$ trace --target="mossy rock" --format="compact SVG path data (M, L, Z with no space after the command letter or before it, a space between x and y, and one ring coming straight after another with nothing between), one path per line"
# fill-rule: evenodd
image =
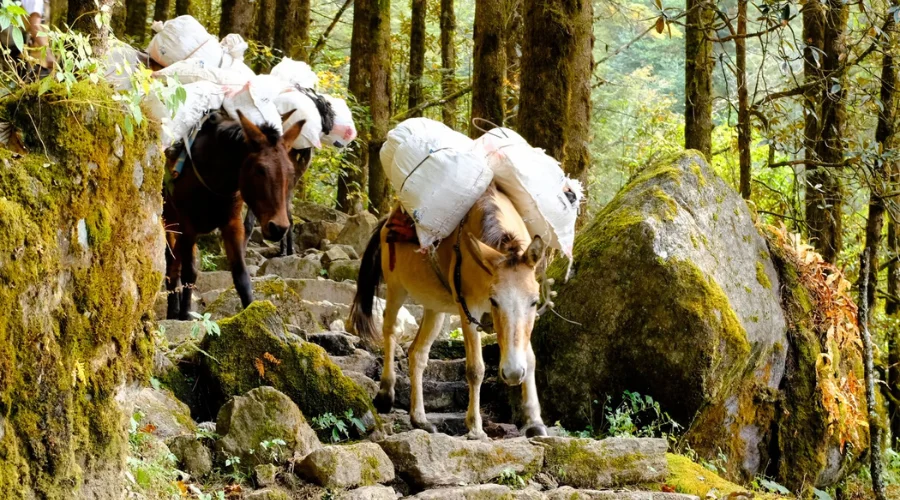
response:
M125 488L121 469L127 445L125 418L113 400L117 389L125 380L145 380L150 373L151 344L140 319L150 311L163 276L165 240L161 221L163 167L157 129L152 123L135 129L132 135L122 133L125 114L107 86L77 83L68 95L64 87L55 85L38 97L38 85L28 86L0 100L0 121L9 122L21 134L29 153L22 156L0 148L0 301L0 429L0 498L111 498Z
M709 169L701 154L689 151L642 170L575 238L573 276L565 284L566 261L554 261L547 274L557 281L556 314L543 316L535 325L533 343L538 359L537 380L545 421L561 420L566 429L600 424L590 416L600 415L607 396L618 399L626 389L654 397L677 422L689 427L688 442L703 456L715 457L719 450L726 455L733 475L749 478L762 471L769 459L766 449L776 404L770 393L777 391L785 366L786 323L778 295L779 281L764 239L759 234L744 200Z
M284 393L294 401L309 419L328 413L342 415L350 409L356 417L363 417L372 410L371 401L365 391L349 378L330 360L326 352L319 346L285 333L284 323L271 301L253 302L246 310L233 317L220 321L221 336L206 335L201 348L210 355L202 358L204 369L209 380L225 398L242 394L256 387L268 385Z
M310 332L328 330L317 321L315 316L304 303L300 295L282 278L272 275L252 279L253 295L255 301L270 301L275 305L285 322ZM238 314L243 309L235 288L231 285L206 307L204 312L210 313L212 319L218 320Z

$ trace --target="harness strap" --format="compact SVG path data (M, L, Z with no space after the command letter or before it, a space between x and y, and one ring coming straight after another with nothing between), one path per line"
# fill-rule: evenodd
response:
M452 290L445 276L441 271L437 259L435 251L433 249L428 252L428 259L431 266L433 270L437 276L448 293L452 294ZM457 259L459 258L457 255Z
M194 142L200 131L207 120L213 113L208 113L202 117L199 123L193 127L187 136L183 138L184 149L180 154L176 163L175 168L176 173L179 174L183 171L183 166L187 159L190 159L191 166L194 174L203 187L213 194L223 198L228 198L228 195L224 195L212 189L203 178L196 166L196 164L192 157L191 150Z
M460 223L457 233L457 239L454 246L454 250L456 258L454 273L454 285L456 289L456 299L462 308L467 320L478 327L484 329L484 326L481 322L474 318L468 308L466 301L461 292L461 250L460 246L461 234L461 230L467 218L467 215Z

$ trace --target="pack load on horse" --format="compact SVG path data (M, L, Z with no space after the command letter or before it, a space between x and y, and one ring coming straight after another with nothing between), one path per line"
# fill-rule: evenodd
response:
M382 281L387 285L382 337L385 355L380 387L374 402L378 412L388 412L394 403L395 377L396 314L408 297L425 308L419 331L409 349L411 423L416 427L435 432L425 415L422 381L431 345L439 333L445 314L459 314L464 337L469 403L466 419L469 439L484 439L480 409L480 389L485 369L481 352L480 319L489 312L500 349L499 375L510 386L522 385L523 427L526 436L546 435L535 386L535 356L529 339L535 319L549 302L548 284L537 281L546 264L545 247L558 249L571 259L575 223L583 192L579 181L567 178L557 162L510 130L497 128L475 142L432 120L417 118L404 121L391 131L381 151L382 164L397 193L400 203L378 226L364 252L349 322L353 330L369 343L377 343L372 303Z

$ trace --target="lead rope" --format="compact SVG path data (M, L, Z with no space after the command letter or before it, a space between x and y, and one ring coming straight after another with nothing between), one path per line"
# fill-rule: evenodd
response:
M456 300L460 305L469 323L476 325L479 328L484 329L484 325L473 317L469 310L461 291L461 250L460 246L461 236L461 232L463 225L466 221L468 214L460 223L457 233L457 240L454 245L454 249L456 260L454 271L454 285L456 289Z

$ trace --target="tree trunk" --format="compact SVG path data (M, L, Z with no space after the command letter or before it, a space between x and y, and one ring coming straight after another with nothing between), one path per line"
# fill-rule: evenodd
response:
M591 2L587 0L525 0L523 12L524 34L522 49L520 102L517 122L520 133L532 146L545 149L548 154L559 160L571 175L581 176L588 165L587 146L589 138L590 92L589 80L592 68L591 47Z
M310 21L311 7L310 0L278 0L276 7L276 19L279 20L275 25L274 42L273 47L280 50L287 56L298 60L309 61L310 31Z
M51 0L50 5L50 9L49 24L52 26L61 28L66 22L67 18L68 2L67 0ZM113 17L115 20L115 13L120 10L122 14L122 27L124 27L124 6L117 4L113 7Z
M170 0L156 0L154 7L154 15L153 17L154 21L164 21L168 20L169 16L170 8Z
M749 200L751 196L751 154L750 150L751 134L750 112L748 98L746 60L746 38L744 38L747 33L747 0L738 0L737 37L735 41L738 103L738 148L739 152L740 192L742 197Z
M133 37L136 42L141 45L144 43L147 29L147 22L148 4L147 0L130 0L127 5L126 23L125 30L126 35ZM94 23L93 16L84 16L90 23ZM96 11L96 7L91 3L92 11Z
M222 0L221 5L221 13L219 31L219 37L221 38L231 33L236 33L248 39L253 39L253 27L255 26L256 2L249 0Z
M871 263L870 247L866 246L861 254L860 259L860 272L861 278L859 284L858 324L862 339L864 360L864 373L866 389L867 415L869 424L870 444L869 454L871 475L875 500L886 500L884 489L883 473L882 441L880 420L877 411L876 391L875 386L874 348L868 325L869 310L868 293L869 284L868 277L870 275ZM835 0L839 3L843 0Z
M504 31L505 26L503 2L496 0L476 0L474 28L473 71L473 87L471 105L471 116L473 120L481 118L499 126L503 126L505 115L505 85L506 65ZM476 137L482 134L474 123L469 123L469 136Z
M521 49L523 41L523 21L522 16L523 0L505 0L507 4L505 8L506 13L507 25L504 31L506 35L506 42L505 46L507 69L507 75L506 79L509 87L507 94L505 107L507 115L505 119L507 126L515 128L515 122L518 112L520 86L521 60Z
M69 0L67 11L67 24L72 28L90 36L93 39L92 46L95 50L94 57L100 57L105 53L109 31L109 26L104 24L101 28L97 26L94 19L95 14L100 10L93 0ZM113 0L100 0L100 8L104 5L112 6ZM146 25L146 1L142 2L144 15L144 25Z
M371 61L372 66L370 72L371 82L369 102L372 118L371 132L369 138L368 179L370 211L379 216L387 214L391 205L390 186L381 164L379 152L386 138L390 123L391 109L391 49L390 0L376 0L370 22L374 50Z
M440 38L442 71L441 88L443 97L451 95L458 89L456 78L456 55L455 44L456 22L454 7L454 0L440 0ZM457 105L456 100L450 100L442 105L442 119L444 124L451 128L455 129L457 125Z
M191 0L176 0L175 7L175 12L176 16L191 15Z
M424 74L425 58L426 14L427 0L411 0L410 56L409 65L409 92L407 108L412 110L424 101L422 79ZM421 116L421 112L414 112L411 117Z
M276 25L276 4L281 3L279 0L257 0L259 6L256 14L257 18L255 41L267 47L273 47ZM270 70L270 66L265 58L259 58L253 69L258 74L267 74Z
M823 17L823 71L826 78L819 95L821 103L819 134L816 143L816 158L823 163L834 165L843 163L844 150L842 140L846 112L844 80L841 66L846 53L844 37L848 16L848 6L841 0L830 0L828 9ZM811 241L827 262L836 263L842 247L842 190L839 175L839 167L814 166L807 175L806 216Z
M714 11L705 5L705 0L686 0L685 55L685 148L699 150L709 161L711 154L712 117L712 72L714 68L713 47L710 38L710 28L713 23Z

